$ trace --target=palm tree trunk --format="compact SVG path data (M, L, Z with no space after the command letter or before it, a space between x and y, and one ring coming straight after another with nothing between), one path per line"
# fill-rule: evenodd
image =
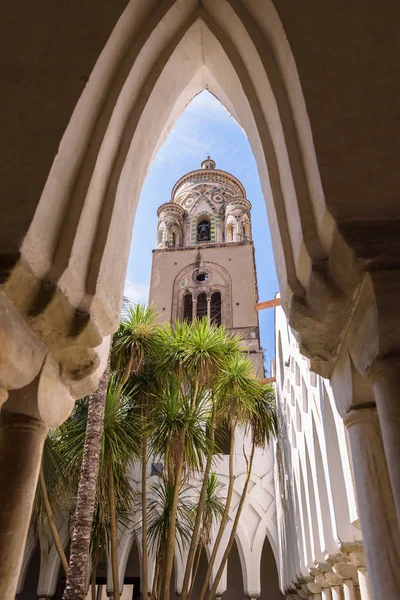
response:
M183 449L185 432L184 432L180 441L180 451L175 474L174 493L171 508L171 512L170 525L168 533L166 554L165 561L163 592L163 600L169 600L170 594L170 586L171 582L175 549L176 531L176 520L180 487L182 478L184 458L184 453Z
M193 565L196 549L199 543L199 534L202 516L210 472L212 464L215 432L214 425L214 419L212 415L211 424L211 447L212 449L209 456L208 456L200 495L197 510L188 556L185 571L182 587L181 598L183 600L187 600L189 583ZM214 413L214 406L213 408L213 415Z
M109 492L110 522L110 534L111 556L111 561L113 581L113 596L114 600L120 600L120 591L118 567L118 540L117 515L115 501L114 479L112 465L110 460L108 468Z
M188 595L188 600L190 600L191 597L193 592L195 581L197 574L200 562L201 553L203 545L199 541L196 551L196 553L194 561L194 565L195 565L193 573L190 587Z
M43 465L41 465L39 477L43 499L47 518L48 522L54 541L55 546L59 555L62 566L66 576L68 576L68 562L62 546L58 531L55 524L53 514L50 503L48 495L47 488L43 471Z
M160 565L160 558L158 554L157 554L155 566L155 570L153 579L151 595L152 600L154 600L157 596L157 589L159 573Z
M225 528L229 518L229 512L233 493L234 481L235 479L233 465L234 457L235 435L236 426L232 423L231 428L230 448L229 463L229 480L226 503L225 506L217 536L215 541L204 579L201 591L199 596L199 600L203 600L206 593L212 570L223 534Z
M90 397L84 449L78 491L70 553L69 571L63 596L63 600L82 600L85 596L85 582L93 517L95 502L101 450L101 445L104 423L104 416L109 374L109 365L102 376L97 390Z
M142 570L141 574L142 586L142 600L148 600L148 558L147 535L147 488L146 490L147 482L146 474L147 464L147 436L143 434L142 445L142 471L141 475L142 497L141 495L142 509Z
M234 521L229 540L222 559L214 581L207 600L214 600L215 594L224 569L234 542L237 529L246 496L252 470L253 461L255 449L255 443L253 440L249 463L247 467L247 471L245 483L238 507L236 513Z

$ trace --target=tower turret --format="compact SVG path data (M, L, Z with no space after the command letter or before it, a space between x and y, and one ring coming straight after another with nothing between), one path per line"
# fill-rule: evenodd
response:
M183 237L183 226L185 211L181 206L173 202L167 202L160 206L157 212L158 219L157 240L157 248L178 247L182 245Z

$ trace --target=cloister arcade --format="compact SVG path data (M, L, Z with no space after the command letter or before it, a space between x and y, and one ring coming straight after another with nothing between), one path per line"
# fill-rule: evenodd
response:
M56 3L44 0L29 5L20 0L2 7L3 91L0 109L3 115L2 180L0 234L0 397L3 402L0 427L0 596L8 600L14 598L23 555L45 433L68 417L75 399L94 389L104 368L110 336L117 328L131 232L140 191L150 162L177 116L196 93L206 88L221 101L246 132L255 155L266 202L283 307L303 352L309 358L314 371L331 380L338 411L348 430L366 557L374 599L397 600L400 587L400 568L388 569L383 556L390 556L392 564L399 566L400 467L399 338L399 150L398 3L392 0L382 4L358 1L338 4L328 0L300 3L289 0L126 0Z

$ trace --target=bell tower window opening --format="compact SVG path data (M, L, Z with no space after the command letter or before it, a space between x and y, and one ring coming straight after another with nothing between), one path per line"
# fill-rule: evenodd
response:
M177 233L173 232L171 234L171 243L172 247L176 247L176 234Z
M183 308L183 320L188 322L192 322L193 316L193 301L192 294L188 293L184 295Z
M207 300L206 293L200 293L197 297L197 310L196 317L199 319L205 317L207 317Z
M227 228L227 241L229 242L233 241L233 225L232 223L228 223Z
M210 241L211 239L211 228L210 221L206 219L203 219L198 223L197 228L197 241L199 242L203 242Z
M222 324L221 311L221 304L222 306L221 297L221 292L215 292L211 295L210 312L210 318L211 322L219 326Z

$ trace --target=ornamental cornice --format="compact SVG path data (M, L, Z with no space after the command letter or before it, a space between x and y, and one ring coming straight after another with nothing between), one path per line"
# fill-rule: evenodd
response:
M250 202L247 198L235 197L231 199L226 203L225 212L228 213L238 208L239 207L243 208L246 211L250 211L252 207L251 203Z
M157 211L157 216L160 217L161 212L169 212L173 213L174 212L178 214L179 216L183 218L185 214L185 210L178 204L174 202L168 202L161 204Z
M246 192L244 187L238 179L229 173L218 169L196 169L198 170L191 171L183 176L177 181L172 189L171 196L171 200L172 202L180 188L183 184L188 182L194 184L202 181L205 182L209 181L210 182L224 183L232 185L239 190L239 197L246 198Z

